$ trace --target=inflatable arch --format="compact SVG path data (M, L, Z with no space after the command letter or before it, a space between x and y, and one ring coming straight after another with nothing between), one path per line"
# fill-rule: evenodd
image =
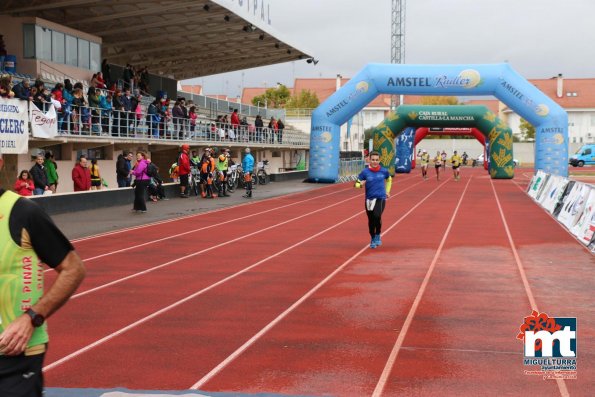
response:
M476 127L485 137L484 143L489 141L490 174L493 179L511 179L514 175L514 171L512 150L513 142L511 129L485 106L436 106L404 105L398 107L396 111L392 113L373 131L374 147L380 154L381 164L388 169L392 175L395 171L395 159L394 140L405 127ZM411 153L406 156L410 157Z
M413 65L391 64L369 64L345 85L313 111L311 129L309 171L309 180L313 182L335 183L338 175L340 142L340 126L345 123L378 95L382 93L391 94L452 96L457 95L464 96L493 95L530 123L536 127L535 170L542 170L550 174L568 176L568 118L566 112L556 103L514 71L507 63L491 65Z
M488 158L488 154L485 149L486 145L485 136L476 128L462 128L454 127L456 128L447 127L449 128L435 127L431 128L425 127L416 128L413 144L413 150L414 152L416 147L427 135L469 136L473 136L483 146L485 158ZM412 155L412 168L415 168L415 159ZM484 161L484 168L488 170L488 161ZM398 155L398 149L397 151L397 157Z

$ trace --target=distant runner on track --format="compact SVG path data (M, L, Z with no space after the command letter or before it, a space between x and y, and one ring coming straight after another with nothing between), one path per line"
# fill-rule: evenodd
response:
M387 169L380 166L379 152L374 151L369 154L369 167L365 168L359 175L354 187L361 188L362 182L365 186L366 197L365 204L368 221L369 232L371 237L370 248L375 248L382 245L381 238L381 228L382 224L381 217L385 207L385 203L390 194L392 179Z

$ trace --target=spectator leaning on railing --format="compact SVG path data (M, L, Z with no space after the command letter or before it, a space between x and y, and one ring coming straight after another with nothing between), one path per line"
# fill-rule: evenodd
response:
M0 77L0 97L7 98L12 98L16 95L15 94L12 90L12 77L9 75L3 75L1 76Z
M183 133L183 127L184 113L181 104L181 100L177 99L172 110L172 114L174 127L174 137L181 138Z
M27 77L13 87L13 91L16 99L19 99L28 101L32 100L30 93L31 89L30 85L30 81Z

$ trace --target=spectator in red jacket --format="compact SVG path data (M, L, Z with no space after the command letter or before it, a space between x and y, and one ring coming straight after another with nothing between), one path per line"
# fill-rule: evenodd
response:
M189 198L189 188L188 190L189 182L189 175L191 171L189 152L190 148L188 144L181 145L182 150L179 157L178 162L178 173L180 180L180 197L185 198Z
M87 160L85 156L81 155L78 164L73 168L72 173L72 179L74 183L74 191L86 191L90 190L91 184L91 178L90 171L87 167Z
M32 196L34 188L34 183L29 174L29 170L22 170L16 182L15 183L14 188L15 192L22 196Z
M233 112L230 117L230 123L232 127L235 137L239 137L238 136L240 125L240 118L238 113L238 109L234 109Z

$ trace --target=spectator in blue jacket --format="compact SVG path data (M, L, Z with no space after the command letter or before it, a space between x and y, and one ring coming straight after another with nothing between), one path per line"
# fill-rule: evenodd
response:
M254 157L252 156L250 148L245 148L245 155L242 161L242 167L244 174L244 179L246 187L246 194L242 196L245 198L252 198L252 182L251 177L254 167Z

